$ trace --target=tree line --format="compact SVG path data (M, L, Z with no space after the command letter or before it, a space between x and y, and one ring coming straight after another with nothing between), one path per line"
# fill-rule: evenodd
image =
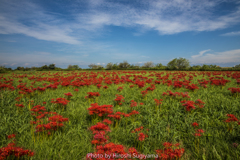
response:
M216 65L207 65L205 64L201 66L199 65L190 66L190 61L184 58L176 58L172 60L165 66L160 63L155 65L152 61L151 61L144 63L141 67L139 63L134 65L135 64L130 64L126 61L124 61L120 63L108 63L105 67L101 65L92 64L88 65L89 69L84 69L87 70L137 70L179 70L200 71L211 71L232 70L240 70L240 64L233 67L220 67ZM68 65L67 69L63 69L55 66L55 64L48 64L50 65L46 65L39 67L20 67L20 66L15 69L15 71L49 71L53 70L60 71L64 71L64 70L68 71L79 70L83 70L77 65ZM7 68L3 66L0 66L0 73L6 72L8 71L12 71L12 69L11 68Z

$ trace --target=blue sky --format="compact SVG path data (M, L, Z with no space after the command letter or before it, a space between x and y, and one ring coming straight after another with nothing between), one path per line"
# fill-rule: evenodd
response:
M224 67L231 67L240 63L240 0L203 0L199 1L195 0L59 0L55 1L43 0L0 0L0 65L13 68L20 66L27 67L47 65L53 63L58 67L65 68L69 65L78 65L83 68L88 68L89 64L93 63L105 66L108 62L117 63L123 62L125 59L131 64L143 64L149 61L165 65L170 61L175 58L183 57L189 60L191 65L214 64Z

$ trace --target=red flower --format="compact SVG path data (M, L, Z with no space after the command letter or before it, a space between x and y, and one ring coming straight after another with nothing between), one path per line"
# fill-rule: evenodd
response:
M198 126L200 125L196 122L195 122L191 125L194 127Z
M14 134L10 134L12 135L8 135L7 138L10 139L15 138L16 135Z

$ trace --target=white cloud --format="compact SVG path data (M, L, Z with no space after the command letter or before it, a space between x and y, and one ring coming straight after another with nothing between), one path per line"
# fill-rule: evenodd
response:
M200 51L198 55L194 55L190 57L195 58L196 58L201 56L205 53L209 51L211 51L211 49L206 50Z
M222 36L240 36L240 31L236 31L238 32L231 32L220 35Z
M223 2L229 2L226 0L217 0L213 1L209 0L196 1L188 0L160 0L162 1L154 0L141 0L136 3L122 3L122 1L107 1L103 0L79 1L69 3L69 6L65 6L66 11L70 13L66 15L49 11L30 1L22 1L18 3L6 0L1 2L0 11L0 34L21 34L43 40L71 44L77 44L86 43L81 40L94 38L99 35L104 31L105 26L117 26L134 28L138 30L133 32L134 35L138 36L148 30L157 30L161 35L168 34L175 34L187 31L212 31L229 27L240 22L240 7L236 7L236 9L222 15L215 14L215 9ZM231 33L226 33L226 35L238 35L240 32L233 32ZM80 10L79 6L84 7L84 11Z
M201 1L179 0L175 0L171 1L167 0L158 1L154 0L150 0L148 1L138 1L139 5L144 4L145 7L139 8L133 5L129 4L129 5L111 2L106 1L101 7L97 8L93 11L85 14L85 24L87 24L89 28L98 28L101 26L103 27L109 25L129 27L139 27L144 29L142 30L155 30L162 34L174 34L187 31L213 31L218 29L222 29L232 25L240 22L240 7L227 14L223 15L218 15L213 12L215 8L223 1L213 1L205 0ZM134 33L134 35L139 35L138 33Z
M236 49L238 50L232 50L221 52L216 52L212 54L207 54L195 57L192 56L192 58L190 60L191 63L198 64L205 64L203 63L207 64L220 63L233 63L240 62L240 49Z

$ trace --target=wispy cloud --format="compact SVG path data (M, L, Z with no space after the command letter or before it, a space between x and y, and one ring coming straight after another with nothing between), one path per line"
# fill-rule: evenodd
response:
M240 36L240 31L236 31L238 32L231 32L220 35L222 36Z
M0 14L0 34L21 34L43 40L71 44L80 44L84 38L88 37L92 38L101 33L102 29L106 26L111 26L134 27L140 31L133 31L133 35L139 35L148 30L155 30L159 32L159 34L174 34L189 31L213 31L218 29L222 29L240 22L240 7L236 7L236 9L224 15L219 15L213 14L214 9L222 2L226 0L217 0L213 1L207 0L200 1L182 0L160 0L162 1L152 0L146 1L142 0L138 1L137 5L134 3L123 3L116 1L109 1L105 0L97 1L92 0L87 2L79 1L74 1L66 9L69 14L66 15L45 10L39 5L27 0L18 2L3 0L1 1ZM86 9L82 11L78 7L83 5ZM227 33L226 35L238 34L239 32Z
M192 58L190 60L191 63L198 64L205 64L222 63L233 63L240 62L240 49L236 49L238 50L232 50L221 52L217 52L210 54L200 55L199 53L199 56L192 56ZM202 53L204 52L203 50Z
M194 55L190 57L195 58L196 58L201 56L205 53L209 51L211 51L211 49L206 50L200 51L198 55Z

